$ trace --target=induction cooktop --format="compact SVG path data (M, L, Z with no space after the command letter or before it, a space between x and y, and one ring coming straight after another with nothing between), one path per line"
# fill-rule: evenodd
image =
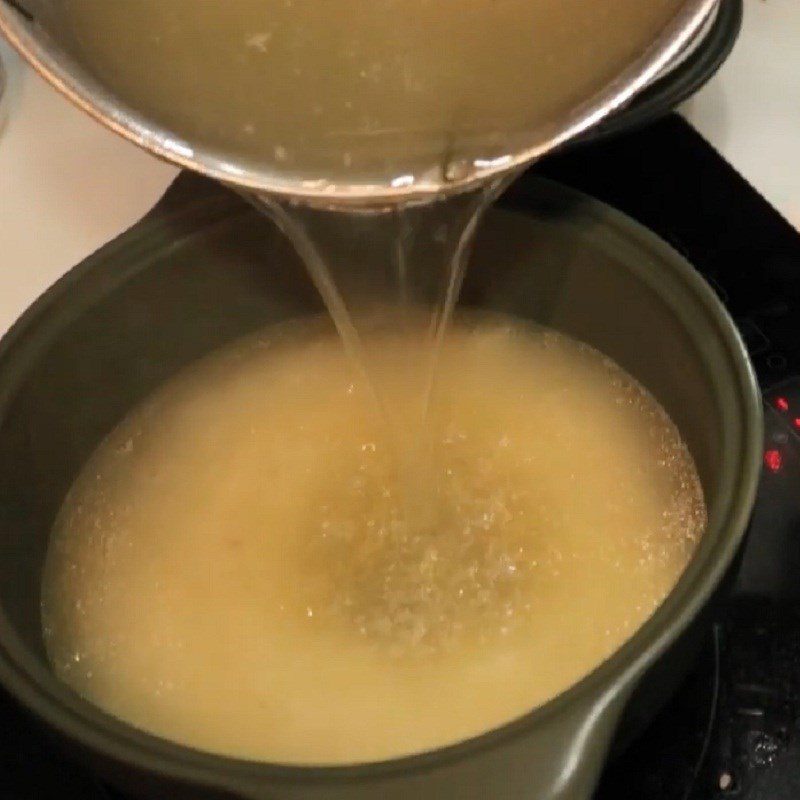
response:
M767 420L762 481L744 559L732 594L720 611L692 675L642 737L608 766L595 800L795 800L800 797L800 235L682 119L673 115L635 132L578 147L542 162L518 183L518 187L536 173L580 189L620 209L652 229L685 255L712 285L736 321L753 359L762 386ZM69 761L0 692L0 800L124 800L121 796ZM515 188L510 188L508 200L513 203Z

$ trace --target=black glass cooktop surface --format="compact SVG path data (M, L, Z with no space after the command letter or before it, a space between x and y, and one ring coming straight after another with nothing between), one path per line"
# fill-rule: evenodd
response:
M580 189L617 207L651 228L686 255L712 284L738 323L753 358L764 392L767 416L763 479L744 560L732 597L721 610L703 652L685 685L642 737L608 767L595 800L795 800L800 797L800 236L688 125L673 115L650 127L625 136L578 148L540 164L534 171ZM0 800L121 800L119 795L66 761L0 693Z

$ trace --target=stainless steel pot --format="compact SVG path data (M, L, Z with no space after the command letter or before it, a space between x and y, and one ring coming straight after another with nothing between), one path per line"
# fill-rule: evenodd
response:
M685 0L679 13L640 58L623 70L611 84L544 130L532 132L530 140L516 153L495 163L478 162L462 165L455 175L397 186L351 183L319 183L312 186L289 174L279 173L273 168L232 164L230 155L184 140L179 132L162 127L157 120L149 119L108 91L72 53L56 22L50 20L46 26L38 22L59 0L0 0L0 30L40 74L74 102L106 126L162 158L245 190L303 199L307 202L370 205L402 200L420 200L446 192L459 191L487 180L490 176L512 172L589 128L620 107L649 84L692 45L718 7L719 0Z

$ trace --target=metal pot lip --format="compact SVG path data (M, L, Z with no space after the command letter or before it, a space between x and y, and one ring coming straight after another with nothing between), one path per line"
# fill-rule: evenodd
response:
M630 65L603 91L539 134L539 139L520 152L499 158L477 159L466 169L464 177L408 184L404 179L390 186L366 183L343 185L324 180L300 180L261 167L232 164L224 152L211 148L196 148L179 134L160 125L114 99L97 81L80 69L71 69L67 55L48 49L46 32L35 26L6 0L0 0L0 31L40 75L80 108L109 129L165 160L245 190L282 196L288 199L317 205L368 206L410 201L415 202L429 200L444 193L463 191L476 187L491 177L513 172L589 129L626 103L655 80L659 74L687 49L718 6L719 0L684 0L684 5L650 48Z
M715 0L714 4L706 18L687 43L683 50L676 54L675 58L663 67L661 71L654 76L654 81L660 80L679 67L702 45L704 39L710 32L716 22L720 12L720 7L723 0Z
M639 128L662 117L690 98L707 84L727 60L738 41L743 19L743 0L720 0L710 28L699 40L697 48L690 48L685 56L672 63L665 73L644 89L628 104L576 139L564 145L565 149L578 147Z
M348 766L294 766L243 760L202 752L150 735L107 715L73 693L33 659L11 629L0 608L0 681L28 710L60 734L113 763L135 765L147 771L196 785L223 788L266 780L310 785L367 782L387 777L420 774L460 761L525 737L566 712L577 708L587 714L611 694L625 693L684 630L720 582L740 546L751 513L761 469L763 427L760 389L741 337L715 293L686 260L659 237L625 215L592 198L547 179L536 178L550 195L573 201L644 248L657 252L671 267L681 289L704 309L726 348L742 404L741 446L730 495L718 527L726 533L704 563L689 567L662 607L618 651L562 694L505 725L461 743L393 760ZM129 231L67 274L39 298L0 341L0 416L14 385L14 361L32 357L24 352L37 328L53 319L55 310L69 300L73 288L121 250L141 242ZM164 226L186 212L178 210L160 222ZM232 207L223 197L222 210ZM670 603L677 606L661 614Z

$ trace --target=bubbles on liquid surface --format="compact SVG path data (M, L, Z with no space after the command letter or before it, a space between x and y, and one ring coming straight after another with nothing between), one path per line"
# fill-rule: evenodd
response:
M61 509L48 553L43 588L43 632L56 672L74 688L110 712L151 731L215 752L302 763L345 763L387 758L453 742L503 723L566 689L624 642L649 617L678 579L705 527L705 507L696 469L675 427L654 399L614 363L568 338L508 320L465 318L446 337L424 438L413 447L397 451L334 334L322 333L318 322L273 328L213 355L168 383L118 427L89 460ZM412 430L417 412L406 378L423 336L382 331L368 344L381 355L380 385L402 430Z
M358 473L349 482L347 498L333 498L320 509L319 537L312 539L308 554L313 569L329 573L329 592L318 601L327 618L343 620L394 656L423 655L456 645L467 636L483 641L512 632L531 609L529 594L533 571L539 564L531 557L536 548L524 531L513 531L525 515L522 493L492 473L490 458L471 466L457 434L436 448L435 463L424 473L435 481L435 490L424 494L436 505L410 517L407 499L385 452L376 452L375 444L365 445Z

